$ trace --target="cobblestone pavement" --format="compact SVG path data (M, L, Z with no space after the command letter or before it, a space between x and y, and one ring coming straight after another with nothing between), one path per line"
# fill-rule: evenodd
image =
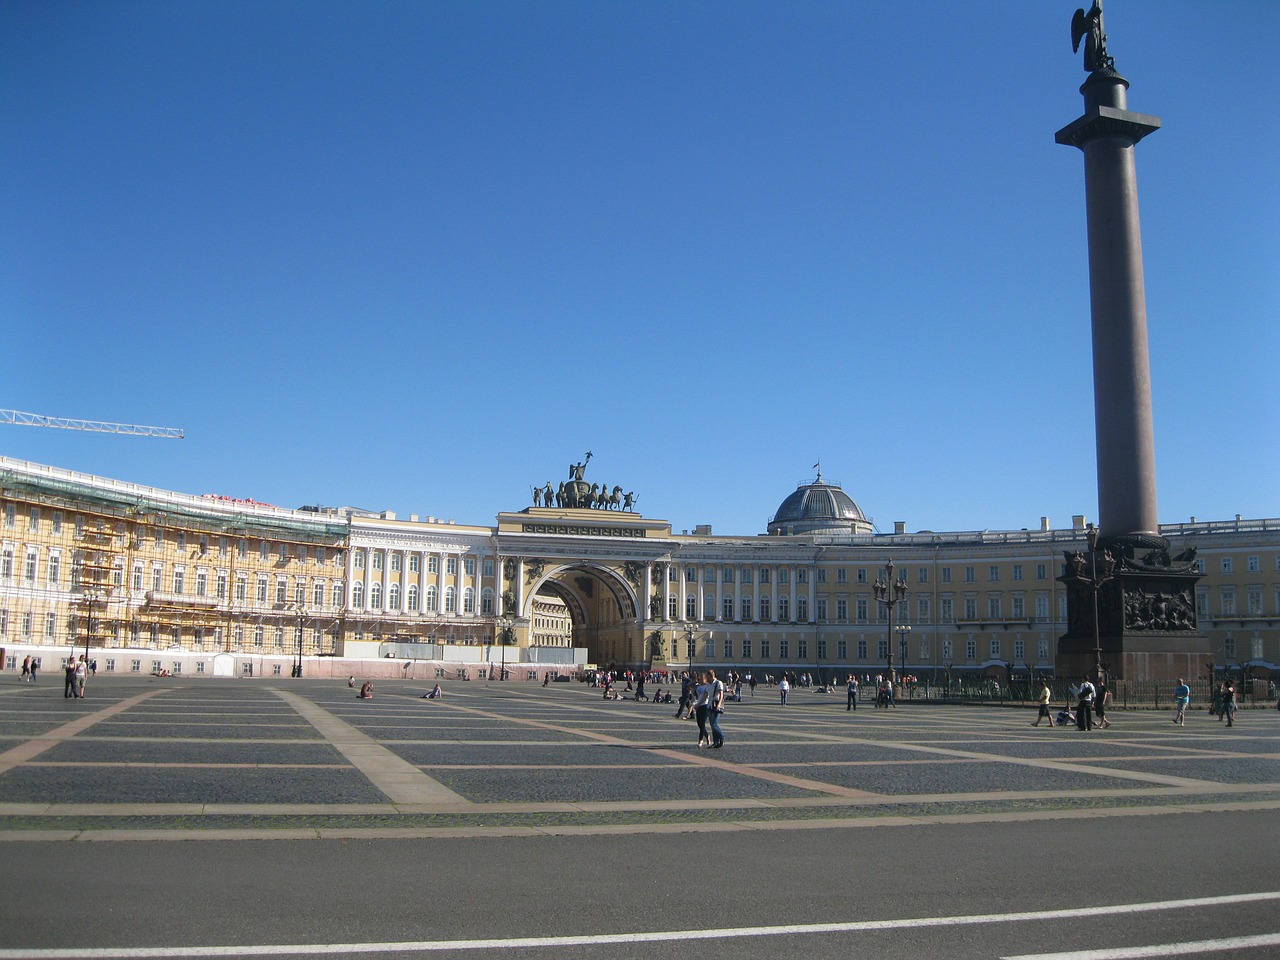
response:
M91 678L86 700L64 700L61 684L0 681L0 841L39 839L215 838L473 835L772 829L782 826L870 826L949 817L953 822L1280 808L1280 712L1242 710L1233 729L1198 710L1180 728L1162 711L1113 712L1109 730L1033 727L1034 709L908 705L846 712L843 696L796 690L785 708L768 688L726 708L724 750L698 749L695 724L675 719L675 705L602 700L598 691L579 684L452 682L440 701L421 698L430 684L378 682L374 700L361 701L343 681Z

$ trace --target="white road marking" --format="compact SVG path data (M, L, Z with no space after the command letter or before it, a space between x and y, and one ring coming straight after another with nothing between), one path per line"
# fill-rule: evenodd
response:
M1280 890L1258 893L1104 906L1013 913L694 930L515 938L359 943L242 945L182 947L0 949L0 960L141 960L153 958L229 957L363 954L381 952L419 953L484 949L499 950L650 943L760 936L787 936L880 931L925 927L939 927L1085 918L1280 900ZM1156 948L1166 953L1096 952L1042 955L1035 960L1053 957L1075 960L1175 955L1180 944ZM1253 938L1237 938L1246 945Z
M1110 948L1005 957L1001 960L1135 960L1139 958L1188 956L1197 954L1280 945L1280 933L1227 938L1222 939L1124 948Z

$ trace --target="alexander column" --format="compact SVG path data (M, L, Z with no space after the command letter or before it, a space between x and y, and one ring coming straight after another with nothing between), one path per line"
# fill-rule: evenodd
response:
M1057 143L1079 147L1084 155L1094 381L1094 400L1100 536L1090 536L1090 552L1069 555L1062 581L1068 586L1068 633L1059 640L1057 670L1059 677L1101 672L1113 678L1197 677L1209 649L1196 624L1194 600L1194 550L1171 559L1168 541L1159 535L1145 295L1136 181L1135 145L1162 125L1159 118L1127 110L1128 81L1117 73L1108 52L1100 0L1094 0L1090 11L1077 10L1072 21L1073 51L1084 41L1084 115L1055 134Z

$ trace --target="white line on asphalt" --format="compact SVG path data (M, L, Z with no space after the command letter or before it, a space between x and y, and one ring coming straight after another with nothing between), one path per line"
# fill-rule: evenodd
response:
M789 936L893 930L924 927L939 927L1084 918L1280 900L1280 890L1256 893L1153 902L1013 913L695 930L519 938L361 943L241 945L187 947L0 949L0 960L138 960L149 958L228 957L356 954L383 952L418 953L485 949L498 950L647 943L759 936ZM1097 954L1101 957L1148 956L1153 954L1112 953ZM1093 954L1064 954L1059 956L1080 960Z
M1124 948L1095 949L1044 954L1024 955L1005 957L1001 960L1136 960L1140 958L1188 956L1195 954L1280 945L1280 933L1261 935Z

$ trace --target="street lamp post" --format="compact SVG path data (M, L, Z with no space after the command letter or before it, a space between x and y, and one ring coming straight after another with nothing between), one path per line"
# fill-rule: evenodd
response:
M505 654L506 646L513 641L515 620L509 616L502 617L502 629L500 633L501 661L499 678L501 682L506 679Z
M893 662L893 637L894 633L893 618L895 605L906 600L909 590L905 582L894 579L894 565L891 559L885 563L883 578L876 581L873 585L873 591L877 601L885 604L888 610L887 655L887 669L888 681L891 687L895 684L895 672Z
M1091 522L1087 527L1086 537L1090 552L1090 562L1091 574L1086 583L1091 588L1094 643L1095 677L1102 681L1104 670L1100 640L1099 603L1098 597L1100 589L1103 585L1113 579L1116 562L1109 551L1103 550L1102 572L1099 572L1098 555L1099 529Z
M694 673L695 633L694 625L691 623L686 625L686 648L689 674L691 679L693 679Z
M303 678L303 637L305 614L305 608L301 605L295 605L295 612L297 617L296 634L296 661L293 667L292 676L296 678Z
M899 659L899 668L905 672L909 651L909 635L912 629L910 625L904 624L899 624L893 628L897 635Z

